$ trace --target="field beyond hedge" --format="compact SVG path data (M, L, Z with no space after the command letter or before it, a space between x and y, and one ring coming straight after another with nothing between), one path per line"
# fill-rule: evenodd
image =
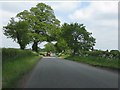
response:
M10 47L9 49L3 48L2 51L2 87L5 88L12 88L16 87L16 85L19 80L23 75L30 71L39 60L41 57L36 53L29 50L12 49Z

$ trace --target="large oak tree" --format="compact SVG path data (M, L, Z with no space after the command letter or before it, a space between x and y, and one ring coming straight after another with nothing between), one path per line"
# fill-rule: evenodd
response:
M35 6L37 7L33 7L29 10L24 10L24 11L19 13L18 15L17 13L17 16L19 19L28 21L30 25L29 24L29 28L30 28L32 33L32 37L31 37L33 41L32 49L37 52L38 50L38 43L45 41L51 42L49 41L55 40L56 37L57 39L58 30L59 32L60 21L55 17L53 9L49 6L43 3L39 3Z

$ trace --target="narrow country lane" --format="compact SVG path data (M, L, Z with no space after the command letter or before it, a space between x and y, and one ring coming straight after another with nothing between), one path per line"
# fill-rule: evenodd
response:
M28 82L25 82L24 88L117 88L118 86L118 74L110 71L104 70L87 65L71 61L67 60L63 60L59 58L54 58L46 57L39 61L39 62L33 70L27 81Z

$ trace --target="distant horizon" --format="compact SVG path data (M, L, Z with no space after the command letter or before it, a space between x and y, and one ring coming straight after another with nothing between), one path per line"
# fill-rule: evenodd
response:
M94 48L100 50L118 50L118 1L102 1L96 2L98 1L93 2L89 1L88 2L84 1L78 1L70 2L72 1L66 2L62 1L58 3L57 1L44 1L24 2L17 2L13 1L15 2L0 2L0 11L2 14L2 19L0 16L0 20L3 22L0 22L0 24L3 24L0 27L1 28L0 35L2 39L0 41L0 48L4 48L2 47L9 48L19 48L19 45L11 39L7 38L3 34L3 32L2 27L6 25L9 21L11 17L13 17L18 13L22 11L27 9L27 10L35 6L38 2L40 3L42 2L52 7L56 16L61 22L62 25L64 22L71 23L77 22L86 26L86 30L89 32L91 32L93 37L96 38L96 42ZM41 44L40 47L44 47L44 43ZM32 47L29 44L27 48Z

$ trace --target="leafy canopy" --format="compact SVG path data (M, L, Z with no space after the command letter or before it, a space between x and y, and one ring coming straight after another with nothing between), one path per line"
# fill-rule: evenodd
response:
M18 15L17 13L17 17L22 20L28 21L29 23L29 27L32 33L31 37L33 41L33 47L32 45L33 50L37 51L38 46L37 46L39 42L48 41L48 42L53 41L57 38L59 31L60 21L55 17L53 9L49 6L43 3L39 3L35 6L37 7L33 7L28 11L29 10L24 10L24 11L19 13Z
M21 18L20 19L28 21L30 25L31 30L34 35L33 36L33 40L35 41L39 41L37 42L42 41L40 42L48 40L49 41L51 41L51 39L50 38L57 34L57 31L60 25L60 21L57 19L56 18L54 14L53 9L49 6L43 3L40 3L35 6L37 7L33 7L28 11L29 10L24 10L24 11L19 13L18 15L17 13L17 17Z
M45 46L45 50L48 52L55 52L56 51L55 47L53 43L47 43Z
M80 50L89 50L93 48L95 41L95 39L90 35L93 34L86 31L88 30L86 30L84 25L82 24L75 23L69 24L65 23L63 24L61 29L62 33L61 37L64 38L64 39L67 43L69 48L70 47L73 51L74 53L78 52Z
M24 49L25 48L28 43L29 45L31 38L30 40L29 32L30 34L28 26L28 22L24 21L15 21L15 18L11 18L10 22L7 24L8 25L3 27L4 31L4 35L5 35L9 38L11 38L15 41L20 45L21 49Z

